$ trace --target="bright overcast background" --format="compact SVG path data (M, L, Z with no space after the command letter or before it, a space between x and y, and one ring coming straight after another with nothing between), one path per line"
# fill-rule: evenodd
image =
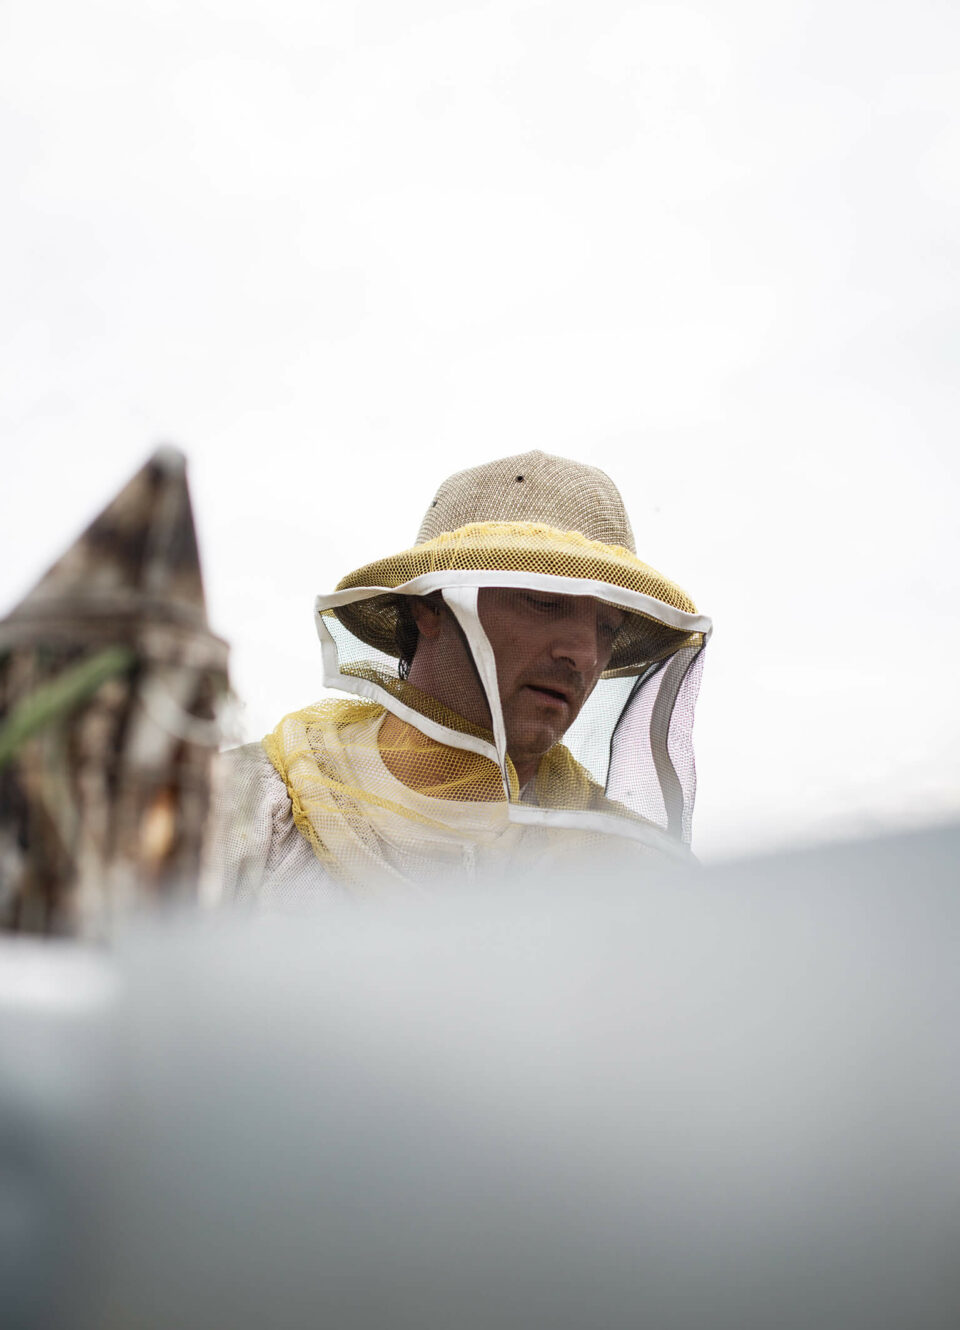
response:
M607 469L627 499L641 557L684 586L714 622L696 730L700 783L695 848L705 858L944 820L959 814L957 352L960 347L960 12L950 0L719 0L645 5L618 0L336 0L5 0L0 9L3 459L0 613L5 613L160 441L187 452L213 626L230 640L246 739L320 693L311 601L351 568L410 544L437 482L453 470L535 446Z

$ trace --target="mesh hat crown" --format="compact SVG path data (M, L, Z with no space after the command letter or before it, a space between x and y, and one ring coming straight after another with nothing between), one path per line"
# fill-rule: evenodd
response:
M621 497L613 481L599 468L536 451L501 459L455 474L443 482L425 515L416 540L418 545L475 523L529 523L544 525L563 531L577 531L591 540L636 552L632 529Z
M362 587L396 588L425 573L460 570L525 572L577 578L637 592L691 615L697 608L686 593L636 556L633 534L621 496L612 480L598 468L534 450L457 473L442 483L423 520L414 547L366 565L340 580L337 592ZM615 643L607 675L633 673L691 641L690 631L670 627L647 615L631 612ZM385 597L342 605L331 612L357 637L386 654L396 656L396 600Z

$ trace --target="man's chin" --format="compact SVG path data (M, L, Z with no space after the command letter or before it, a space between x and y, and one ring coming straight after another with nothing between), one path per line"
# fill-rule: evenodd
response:
M536 766L550 749L562 739L564 732L551 729L533 730L526 728L521 738L512 738L508 730L507 743L508 754L518 769L530 765Z

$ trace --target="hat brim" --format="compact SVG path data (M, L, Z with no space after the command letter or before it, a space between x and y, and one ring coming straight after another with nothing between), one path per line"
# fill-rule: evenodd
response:
M583 594L603 597L606 588L614 598L619 589L643 598L645 610L630 609L616 639L605 678L636 674L685 646L702 643L702 632L666 622L657 615L657 604L674 620L697 615L695 604L684 591L625 548L587 539L581 533L526 523L476 523L362 567L341 580L337 593L356 588L383 587L385 594L339 605L329 611L356 637L388 656L397 657L397 607L402 593L390 592L428 574L483 572L485 585L491 573L506 572L513 584L518 573L537 578L576 579L584 584Z

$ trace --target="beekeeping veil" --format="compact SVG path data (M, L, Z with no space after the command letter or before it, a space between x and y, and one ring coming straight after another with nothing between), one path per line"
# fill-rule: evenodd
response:
M395 876L412 881L454 868L508 860L519 868L617 837L653 862L688 857L695 784L691 731L703 649L711 624L681 589L638 559L624 505L611 479L595 468L532 451L460 473L445 481L433 499L413 547L354 571L315 603L325 684L343 694L285 718L264 745L290 791L296 824L332 875L352 885ZM450 661L432 654L434 687L424 688L416 655L426 649L419 627L432 616L445 619Z

